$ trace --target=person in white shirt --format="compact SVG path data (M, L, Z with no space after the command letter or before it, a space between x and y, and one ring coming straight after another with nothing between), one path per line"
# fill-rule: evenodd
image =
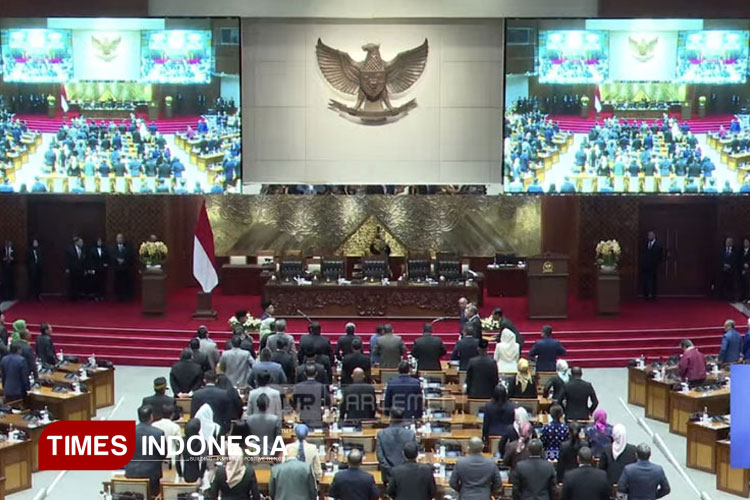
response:
M298 424L295 428L295 433L297 440L291 443L286 446L286 457L294 457L311 465L315 478L319 483L322 478L322 469L319 454L316 446L306 441L309 431L308 427L304 424Z
M516 373L518 360L520 355L520 348L517 342L515 334L510 329L506 328L502 330L500 337L500 342L497 343L494 356L498 369L499 373Z
M174 408L170 407L165 407L161 408L156 405L153 409L154 420L151 425L163 431L166 439L172 436L177 437L181 437L183 434L179 425L175 422L169 419L170 415L174 414ZM172 443L171 441L168 441L168 446L167 458L174 469L178 455L175 447L177 443Z

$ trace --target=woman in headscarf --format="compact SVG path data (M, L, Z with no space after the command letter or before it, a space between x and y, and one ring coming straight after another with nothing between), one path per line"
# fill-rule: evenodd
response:
M516 438L516 434L513 427L515 419L515 409L513 404L508 402L507 391L502 384L498 384L494 389L492 399L484 405L483 410L484 417L483 418L482 430L483 440L487 441L490 436L503 436L507 441L508 437Z
M609 482L613 485L617 483L626 465L637 462L636 450L636 446L627 443L626 427L621 424L616 424L612 429L612 435L613 441L611 445L607 447L600 457L599 468L606 471Z
M581 430L580 425L576 422L569 423L569 439L563 442L560 447L556 469L558 483L563 482L566 471L572 470L578 468L577 456L580 449L585 446L588 448L589 444L585 439L581 439Z
M229 458L223 467L217 467L209 492L210 498L225 500L259 500L261 499L255 474L253 468L246 464L244 454L241 448L236 445L231 445L228 450L229 454Z
M510 398L519 398L534 399L538 398L537 391L536 377L531 375L528 360L521 358L517 364L517 372L510 387L509 394Z
M549 379L545 385L543 393L544 397L556 402L561 401L565 386L570 380L570 370L566 361L562 359L557 359L556 366L557 375Z
M504 465L514 469L519 462L525 459L529 458L529 454L527 445L533 435L533 430L531 425L528 421L521 424L519 435L517 440L509 442L505 445L505 449L502 460Z
M199 419L193 418L187 422L183 439L184 447L183 452L178 459L176 465L177 474L186 482L195 482L201 479L205 472L206 466L207 450L201 457L196 457L189 452L188 445L188 440L194 436L200 436L201 430L201 423ZM199 447L199 442L196 438L192 440L192 449L197 450Z
M496 345L494 354L494 358L497 364L499 373L517 373L517 365L520 355L520 350L514 333L509 329L506 328L502 330L499 341Z
M524 423L530 423L530 418L527 411L524 407L517 407L514 411L514 420L513 427L515 434L511 436L511 440L517 439L520 434L520 430Z
M594 412L594 423L588 426L585 431L586 439L590 442L590 447L594 456L600 456L612 442L612 427L607 421L607 415L606 411L599 409Z
M541 440L544 447L547 460L554 461L558 459L560 447L561 443L567 439L569 435L569 427L562 421L563 413L563 408L555 403L550 409L550 415L551 419L549 424L545 425L542 430Z

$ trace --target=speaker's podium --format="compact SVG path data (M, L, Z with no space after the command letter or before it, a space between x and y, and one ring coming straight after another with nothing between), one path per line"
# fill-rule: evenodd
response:
M529 319L567 318L568 286L568 256L550 253L527 258L528 294L528 315Z

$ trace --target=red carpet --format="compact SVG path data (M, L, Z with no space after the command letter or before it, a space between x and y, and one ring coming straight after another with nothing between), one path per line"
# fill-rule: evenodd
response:
M260 296L224 296L218 291L214 297L214 305L220 316L214 323L192 320L197 289L184 289L170 295L167 316L162 318L145 318L141 316L139 303L87 302L72 304L61 299L51 299L41 303L21 302L6 311L6 323L25 318L34 332L38 330L38 323L46 321L53 325L55 346L66 354L89 356L92 352L117 364L167 366L172 364L200 324L206 323L216 341L222 344L230 337L226 321L238 309L247 309L259 315ZM732 318L744 330L747 318L726 303L707 299L663 299L656 302L631 302L622 305L620 316L615 318L596 317L593 302L570 299L568 319L551 321L557 337L565 344L570 362L590 367L625 366L628 360L643 354L652 359L677 354L680 338L690 338L706 353L718 353L724 320ZM480 314L487 317L493 307L501 306L526 336L525 351L529 349L545 321L526 319L526 298L487 298ZM397 333L403 336L408 347L421 332L422 321L398 320L392 322ZM435 325L435 332L441 335L450 351L457 338L458 320L446 320ZM357 332L368 340L376 325L388 320L375 318L351 318L357 325ZM346 320L322 320L324 334L335 340L343 331ZM297 337L305 332L307 323L304 319L291 319L287 330Z
M717 114L707 116L704 118L694 118L687 121L693 133L706 133L710 131L717 131L722 124L727 129L734 116L731 114ZM570 131L576 133L588 133L594 126L596 121L593 115L588 118L582 118L577 115L550 115L550 119L554 121L559 121L561 130ZM670 113L670 118L677 118L682 122L679 113ZM611 118L612 113L602 113L602 119L607 118ZM648 120L649 124L654 120ZM629 119L626 121L630 122L633 120Z
M19 114L14 117L26 121L28 129L45 133L56 133L60 128L64 121L60 115L54 118L49 118L45 115L33 114ZM197 124L201 117L198 115L183 115L176 116L171 119L165 119L154 120L161 134L172 134L186 130L188 126L196 128ZM77 112L72 112L68 114L68 121L78 116ZM145 119L148 117L143 113L137 113L137 117ZM118 123L122 120L114 120Z

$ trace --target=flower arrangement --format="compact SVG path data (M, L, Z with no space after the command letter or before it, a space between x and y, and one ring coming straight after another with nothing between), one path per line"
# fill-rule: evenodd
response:
M581 104L582 106L586 106L589 104L590 98L587 96L582 96L581 99Z
M260 330L261 321L259 318L255 318L251 315L247 314L244 319L242 323L238 320L236 316L231 316L228 321L230 328L232 328L239 324L240 324L245 332L256 332Z
M149 241L141 243L138 253L141 262L148 266L157 266L163 264L166 260L168 253L168 249L165 243L161 241Z
M173 100L172 96L169 96L169 95L164 98L165 104L168 107L172 106Z
M604 240L599 242L596 246L597 263L603 268L607 268L612 269L616 268L622 252L619 242L613 239L614 240Z
M487 316L489 317L481 319L481 326L483 331L500 331L500 322L492 316Z

